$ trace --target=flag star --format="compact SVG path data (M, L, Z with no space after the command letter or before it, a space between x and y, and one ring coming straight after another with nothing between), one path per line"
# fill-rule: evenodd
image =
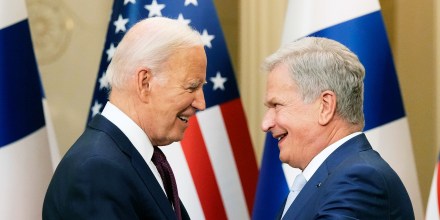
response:
M129 21L129 19L124 19L121 14L120 14L118 18L119 19L113 22L113 23L115 26L115 33L118 33L120 31L125 32L126 30L126 25Z
M189 19L185 19L182 14L183 13L179 13L179 15L177 19L179 21L183 22L188 25L190 25L188 24L192 21Z
M202 40L205 46L208 46L206 47L210 48L212 47L211 42L215 37L214 35L209 35L206 29L204 29L201 36L202 38Z
M124 0L124 5L128 4L129 3L136 4L136 0Z
M184 5L187 6L190 4L193 4L195 6L199 5L198 4L197 0L185 0L185 1Z
M213 88L214 91L218 89L225 90L224 84L227 80L227 78L226 77L222 77L220 72L217 72L215 77L210 77L211 83L212 81L214 85Z
M152 5L145 5L145 10L146 8L149 12L148 18L149 17L158 16L162 16L161 10L165 8L165 4L159 4L158 5L157 0L153 0L151 4Z
M106 73L104 72L99 80L99 85L100 83L99 88L100 90L104 88L108 88L107 89L109 88L109 83L106 77Z
M102 106L102 104L101 104L96 101L95 101L93 106L91 110L92 112L92 117L99 113L100 113Z
M106 51L108 58L107 56L107 61L110 61L112 58L116 49L116 48L113 43L111 43L110 48L106 50Z

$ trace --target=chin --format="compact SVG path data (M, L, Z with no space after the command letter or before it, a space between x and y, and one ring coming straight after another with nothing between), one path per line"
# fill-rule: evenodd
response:
M179 135L181 136L177 136L171 137L167 140L169 143L169 144L173 144L172 143L181 141L183 139L183 135Z
M166 138L159 140L156 142L157 146L166 146L172 144L173 142L177 142L175 141L171 138L170 137L166 137Z
M289 161L287 160L286 160L280 153L279 158L282 163L286 163Z

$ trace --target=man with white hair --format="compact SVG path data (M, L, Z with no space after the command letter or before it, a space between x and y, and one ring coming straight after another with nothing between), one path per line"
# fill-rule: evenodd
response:
M84 132L68 151L56 169L46 194L43 209L43 219L189 219L188 213L179 198L173 173L163 153L158 147L170 144L181 140L188 125L188 120L199 110L205 110L205 101L202 87L205 83L207 60L200 34L182 22L166 18L158 17L142 20L130 29L119 44L106 73L111 89L108 101L102 113L95 116L89 124Z
M284 46L265 60L264 67L268 74L265 104L268 108L262 123L262 129L266 132L271 132L274 138L278 138L279 156L281 161L302 171L296 178L284 204L280 209L278 219L414 219L413 208L407 192L399 177L388 164L371 146L362 130L364 126L363 101L363 81L366 71L357 56L342 44L330 39L314 37L306 37Z

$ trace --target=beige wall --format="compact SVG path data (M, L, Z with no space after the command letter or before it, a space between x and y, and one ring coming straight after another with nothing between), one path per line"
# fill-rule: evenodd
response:
M240 32L240 45L239 58L240 67L238 71L239 86L243 103L248 120L249 128L259 163L260 161L265 137L260 128L260 123L264 113L265 108L263 104L263 97L265 89L265 77L260 70L260 65L264 58L277 50L280 45L281 39L281 32L283 27L285 10L288 1L245 0L241 0L240 14L241 13L239 22Z
M392 26L393 36L391 40L391 46L393 50L396 66L398 73L403 98L410 127L411 135L421 190L424 205L426 205L433 173L434 167L437 157L439 143L437 139L439 118L437 112L436 91L439 84L436 83L437 75L435 71L436 62L435 55L435 30L437 30L435 23L435 11L434 4L435 0L409 1L399 1L395 0L393 12L387 15L383 12L386 16L394 16L392 24L386 24Z
M440 138L438 134L439 131L440 133L440 59L439 61L440 55L440 2L438 1L434 1L434 10L435 24L434 28L435 32L434 31L435 40L433 45L436 49L434 57L435 65L436 87L436 101L435 99L436 107L436 118L435 122L436 126L436 131L435 135L437 152L435 153L439 152L440 146Z
M108 1L27 0L32 33L44 86L49 104L61 153L63 154L81 133L84 128L102 51L112 3ZM384 17L390 39L412 136L414 150L424 205L426 205L435 162L440 144L437 135L440 127L439 116L440 92L436 54L440 53L439 40L440 21L436 14L440 10L440 6L435 4L436 0L407 1L385 0L382 3ZM237 75L241 94L252 138L258 159L260 161L264 138L264 134L260 130L260 123L264 109L262 102L265 85L264 78L258 69L263 58L277 49L280 43L283 20L287 0L272 1L260 0L215 0L229 49Z
M61 154L63 155L84 129L102 52L110 14L112 1L90 1L84 0L68 1L60 0L56 1L50 0L26 0L34 45L46 95L49 105Z

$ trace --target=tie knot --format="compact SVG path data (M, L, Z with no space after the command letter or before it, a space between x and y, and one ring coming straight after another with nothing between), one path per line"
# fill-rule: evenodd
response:
M297 192L301 191L301 190L307 182L307 181L302 173L298 174L295 178L294 183L293 181L292 191Z
M166 157L162 151L156 146L154 146L154 150L153 154L152 161L156 166L164 166L165 162L168 166L168 163L166 159Z

